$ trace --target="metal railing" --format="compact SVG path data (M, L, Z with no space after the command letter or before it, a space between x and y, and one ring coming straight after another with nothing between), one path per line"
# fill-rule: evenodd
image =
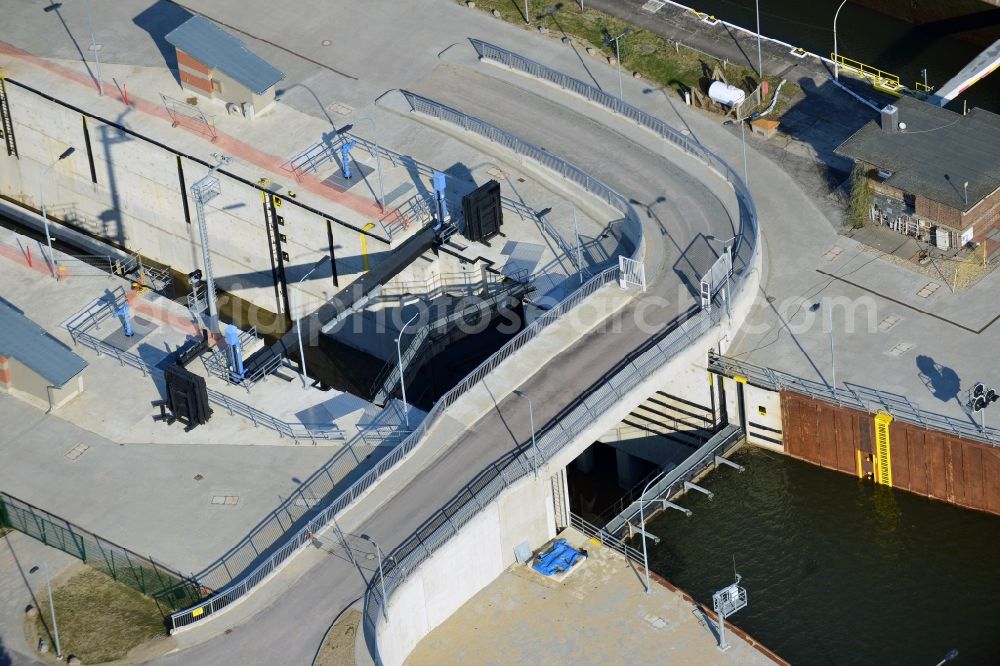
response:
M571 526L592 539L596 539L604 546L614 550L628 559L641 564L643 561L642 552L630 546L620 539L608 533L602 529L590 523L581 517L570 512L570 522Z
M454 402L476 385L501 364L544 330L601 288L618 280L620 270L615 266L599 273L533 322L470 373L456 386L440 398L418 427L375 466L325 507L317 516L291 535L285 544L236 583L195 607L173 615L170 621L174 632L221 611L242 598L274 572L289 558L310 541L310 535L319 532L332 522L335 516L349 506L422 442L428 431ZM641 226L638 215L627 199L572 165L488 124L448 108L444 118L463 126L466 121L488 137L493 137L563 175L590 193L594 194L620 211L641 230ZM412 105L417 104L437 117L436 108L447 109L430 100L402 91ZM641 252L640 238L636 240L632 259ZM692 332L681 325L672 330L688 335ZM403 164L416 165L413 160L399 156ZM749 227L756 230L756 221L750 220ZM708 330L707 326L696 335Z
M697 157L726 180L735 190L741 208L741 223L745 217L753 218L756 228L756 212L751 195L740 177L726 162L695 140L681 133L662 120L628 103L616 96L528 58L478 39L469 39L481 59L495 62L511 69L549 82L627 118L657 135L685 153ZM741 224L741 232L734 243L733 260L736 265L738 256L744 264L752 257L755 247L745 248L754 245L754 238L746 238L746 233L756 232Z
M669 499L684 489L684 483L692 480L707 468L715 464L715 457L724 455L742 441L743 433L740 427L729 425L718 432L715 436L694 452L684 461L674 469L664 474L662 479L650 488L646 495L642 495L606 524L603 529L610 534L620 537L623 530L636 522L641 513L641 506L650 499ZM645 516L647 520L651 513L647 507Z
M370 652L379 664L377 627L381 607L392 593L406 580L408 573L418 567L475 515L494 500L511 484L530 473L569 443L605 412L611 409L630 391L720 322L725 307L687 313L633 357L615 374L579 398L575 407L548 426L533 446L515 452L486 469L455 498L391 553L390 566L374 576L366 591L363 621ZM737 293L751 271L758 248L759 230L753 200L743 181L726 163L699 144L691 141L662 121L584 83L509 52L515 65L533 64L537 69L526 72L568 87L577 84L589 99L588 91L599 93L597 101L626 115L691 154L695 155L729 182L735 193L739 210L740 228L733 254L734 262L733 292ZM401 91L414 111L451 122L548 167L619 209L630 219L638 221L635 211L625 198L572 165L485 122L407 91Z
M398 444L393 445L391 451L372 468L323 508L316 517L290 535L285 543L233 585L221 591L198 605L171 616L171 630L177 631L219 612L245 596L274 572L302 547L310 542L310 535L321 532L338 514L346 509L424 440L429 430L452 404L518 350L563 316L601 288L617 281L617 267L597 275L528 326L474 370L461 382L440 398L418 427Z
M710 371L730 377L744 377L751 385L775 391L790 391L828 402L870 413L884 410L892 414L895 419L925 428L948 433L960 437L985 443L1000 448L1000 429L980 426L970 421L924 410L906 396L846 382L845 387L835 389L826 383L813 381L737 359L709 352L708 367Z
M115 580L153 598L163 608L170 611L190 605L201 598L197 586L185 576L147 557L142 556L59 517L4 492L0 492L0 525L17 530L45 544L75 557L110 576Z
M163 371L159 368L149 364L136 354L121 350L90 334L90 330L114 315L114 310L125 298L123 289L119 287L114 292L114 301L100 299L77 315L65 325L75 344L81 344L95 351L99 357L105 355L117 360L122 367L129 366L141 371L144 375L163 380ZM286 422L220 392L208 388L208 397L211 402L226 409L230 415L239 415L250 420L256 426L264 426L277 432L280 438L287 437L295 441L342 441L346 438L344 432L336 424L308 425Z

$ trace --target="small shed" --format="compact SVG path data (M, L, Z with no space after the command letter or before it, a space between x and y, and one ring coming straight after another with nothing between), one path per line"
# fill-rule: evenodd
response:
M251 118L265 110L275 99L275 86L286 77L282 72L249 50L244 43L204 17L195 15L165 36L166 41L175 47L180 81L183 89L225 102L228 110L234 104L244 116Z
M87 365L86 361L14 307L0 299L0 358L0 391L13 395L39 407L55 409L70 400L83 391L83 372Z

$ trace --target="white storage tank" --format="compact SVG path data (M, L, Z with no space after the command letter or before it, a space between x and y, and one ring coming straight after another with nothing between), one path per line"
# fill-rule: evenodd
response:
M732 106L740 103L744 101L746 94L743 90L735 86L726 83L722 81L715 81L710 84L708 92L710 98L714 101L727 106Z

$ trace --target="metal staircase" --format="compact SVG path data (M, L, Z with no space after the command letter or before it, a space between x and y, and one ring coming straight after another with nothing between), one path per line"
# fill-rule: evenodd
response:
M8 156L19 158L13 127L12 120L5 82L5 71L0 68L0 132L2 134Z
M400 382L401 375L400 368L410 368L413 360L422 353L431 339L432 334L440 334L448 330L451 325L461 320L472 321L480 317L485 312L492 312L498 304L507 299L519 299L534 289L530 283L511 280L503 284L503 288L485 296L480 300L440 317L417 330L402 354L402 364L387 364L372 385L374 395L373 403L379 406L385 405Z

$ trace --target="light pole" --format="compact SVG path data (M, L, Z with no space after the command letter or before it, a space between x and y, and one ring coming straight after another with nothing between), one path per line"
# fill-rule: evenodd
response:
M94 54L95 62L95 67L99 93L100 97L104 95L103 84L99 54L99 48L96 40L91 13L91 7L90 0L85 0L85 5L89 30L91 34L91 48Z
M579 281L581 285L583 284L585 267L583 261L582 242L579 230L577 216L577 210L574 203L567 200L563 202L571 207L573 225L576 244L576 263L579 274ZM544 215L547 211L551 211L551 207L542 213Z
M834 57L835 79L839 81L839 62L838 57L837 34L836 29L838 16L841 9L846 4L847 0L842 0L835 13L833 24L834 50Z
M831 371L834 395L836 397L837 384L834 343L834 335L832 315L832 299L827 299L824 311L824 327L828 330L831 358Z
M948 652L945 656L936 666L943 666L945 663L953 660L959 656L959 651L955 647Z
M531 430L531 442L536 454L541 462L542 459L542 455L537 445L536 438L536 433L533 418L533 407L531 399L523 392L519 390L513 390L514 394L527 400L529 408L529 422ZM537 463L533 466L536 478L538 471L538 465Z
M47 561L43 561L43 566L46 582L49 604L53 626L54 639L56 650L57 658L61 659L62 655L55 610L53 601L50 576ZM29 570L29 574L36 573L40 568L36 565Z
M651 590L649 572L648 560L647 543L644 518L644 508L647 501L645 496L651 484L658 481L666 474L662 473L655 476L648 481L639 497L640 509L640 528L643 547L644 583L645 589L645 593L649 594Z
M52 162L43 172L39 189L40 211L43 218L44 227L49 253L50 268L54 278L58 280L57 263L54 255L47 214L44 199L45 183L48 176L57 163L72 155L75 151L75 147L69 147Z
M212 153L218 160L206 175L190 186L190 191L195 202L196 216L198 222L204 268L204 277L209 314L209 327L215 336L219 331L219 317L215 291L215 282L211 262L211 258L205 213L205 205L221 193L221 186L218 179L214 175L223 165L231 162L232 158L228 156Z
M527 25L530 25L529 10L528 0L524 0L524 9L525 21Z
M304 350L301 329L301 320L302 316L300 312L296 319L296 324L299 350L300 352L300 366L303 388L307 387L306 359L304 354ZM325 256L314 264L312 268L299 279L297 283L297 289L293 292L295 300L294 309L298 309L299 305L298 301L302 283L314 272L330 260L330 256Z
M373 131L373 141L375 148L377 170L377 174L379 185L379 198L378 202L381 210L385 211L385 200L379 148L378 140L377 127L373 118L366 116L355 120L355 122L366 121L371 123Z
M401 339L406 328L415 320L420 316L419 309L401 328L396 339L399 368L399 375L404 416L405 426L409 426L408 408L406 396L405 379L405 369L403 365L403 361L401 351Z
M90 0L84 0L88 26L91 36L91 50L93 51L95 60L95 71L97 82L99 95L103 96L104 94L98 46L93 26L91 11ZM58 9L64 4L60 2L53 2L42 10L48 12L55 11L58 15ZM67 32L69 30L64 21ZM84 56L84 63L86 66L86 60Z
M373 538L366 534L361 534L360 538L373 544L376 550L378 561L378 565L379 577L382 601L381 606L383 617L386 623L388 623L387 608L386 610L387 600L385 590L381 550L378 544Z
M622 33L615 37L609 37L603 41L607 45L614 41L618 72L619 98L623 100L623 95L621 69L620 47L619 46L620 40L632 32L632 28L626 28Z
M759 0L755 0L756 14L757 36L758 58L758 69L759 75L763 80L761 45L760 16L759 5Z

